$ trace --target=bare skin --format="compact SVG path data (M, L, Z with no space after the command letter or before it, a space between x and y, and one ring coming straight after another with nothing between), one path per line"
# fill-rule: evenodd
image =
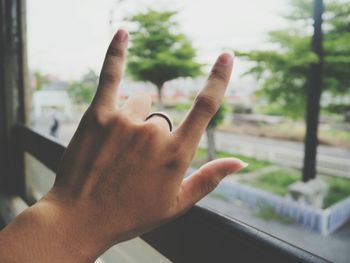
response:
M230 54L223 54L218 58L204 87L199 93L186 117L175 131L170 132L168 124L163 118L155 116L145 121L151 109L151 97L143 92L130 97L123 107L117 108L116 94L122 77L127 51L128 36L126 31L119 30L109 46L101 73L100 80L94 100L82 119L79 126L62 159L53 188L39 201L20 215L0 233L0 262L79 262L92 262L107 249L113 245L140 235L155 227L181 215L207 194L213 190L226 175L238 171L246 165L236 158L218 159L203 166L191 176L184 180L184 175L193 157L200 139L208 123L219 107L223 97L231 74L233 59Z

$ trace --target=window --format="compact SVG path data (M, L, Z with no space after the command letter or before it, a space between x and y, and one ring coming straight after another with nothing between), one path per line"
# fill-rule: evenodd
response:
M350 71L349 59L350 51L347 45L349 1L324 1L323 43L324 51L323 91L321 99L320 121L318 127L319 143L317 158L317 178L306 184L302 184L305 126L304 115L307 108L307 90L310 86L309 72L311 67L317 63L317 53L313 52L311 42L313 33L312 20L313 4L311 0L295 1L280 0L214 1L151 1L113 0L89 1L70 0L52 1L37 0L28 2L28 46L32 99L31 126L41 132L52 136L64 144L68 143L93 95L105 50L116 28L123 27L131 31L137 31L142 21L130 21L132 16L141 12L147 15L147 7L153 8L158 12L169 10L179 10L171 19L178 22L178 26L169 28L169 34L184 34L197 56L188 59L202 66L203 75L188 71L184 77L174 76L162 86L162 99L163 107L178 125L198 90L203 85L211 64L222 50L236 51L235 67L223 106L219 111L215 128L208 129L201 142L191 168L196 169L206 162L208 158L235 156L249 163L248 167L237 174L228 176L215 191L198 204L236 219L297 246L335 262L347 262L349 257L350 181L350 125L349 120L350 104L348 75ZM37 197L44 194L53 183L54 175L40 164L32 156L26 155L26 169L29 186ZM137 71L129 71L122 85L119 95L122 104L132 92L143 90L151 94L157 107L158 96L157 89L150 81L134 81ZM154 257L159 257L160 262L169 262L153 251L148 262L155 262ZM116 260L109 250L101 260ZM133 246L146 248L142 241L135 240ZM181 49L183 43L175 43L172 47ZM143 49L145 56L156 51L151 50ZM129 250L128 244L121 244L122 249ZM129 56L138 56L136 49ZM158 45L168 44L159 40Z

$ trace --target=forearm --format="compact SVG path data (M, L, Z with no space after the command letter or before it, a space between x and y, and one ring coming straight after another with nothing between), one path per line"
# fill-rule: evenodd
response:
M54 212L49 209L45 212L39 204L26 210L18 216L6 227L0 233L0 262L5 263L42 262L72 262L77 263L90 262L94 262L94 255L86 253L80 249L79 243L74 238L74 233L68 233L68 228L62 228L63 224L57 223ZM46 212L45 216L41 215Z

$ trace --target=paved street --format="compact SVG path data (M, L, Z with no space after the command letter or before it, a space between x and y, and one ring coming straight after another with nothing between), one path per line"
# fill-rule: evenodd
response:
M218 131L216 133L216 139L217 149L235 154L236 153L257 158L258 159L267 160L280 165L293 168L301 169L303 162L303 158L304 152L302 143L268 138L250 136L240 135ZM350 150L339 148L322 145L318 146L317 165L317 173L332 176L346 177L350 178ZM206 147L206 138L203 137L201 144L202 147Z
M253 144L262 148L267 147L275 147L303 152L304 147L303 143L299 142L289 141L269 138L252 136L232 134L227 132L217 131L216 135L217 143L220 144L224 142L233 141L239 142L244 145L245 144ZM343 148L338 148L330 146L324 145L319 145L318 150L318 154L322 156L336 157L350 160L350 150Z

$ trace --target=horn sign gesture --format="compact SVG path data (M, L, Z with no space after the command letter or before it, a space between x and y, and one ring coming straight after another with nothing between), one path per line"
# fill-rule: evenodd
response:
M138 93L130 97L122 107L117 107L117 93L122 77L127 54L128 34L125 30L119 30L114 37L108 49L102 69L98 87L92 103L84 115L75 134L62 158L53 188L40 201L20 215L18 220L3 230L9 232L22 230L21 235L36 230L32 242L40 243L41 249L27 251L34 262L92 262L110 246L137 236L184 213L203 197L214 189L225 176L239 170L245 166L243 162L234 158L217 159L206 164L189 177L183 178L196 151L198 143L210 120L219 108L229 81L233 64L233 57L226 53L220 55L214 65L205 85L196 98L190 110L180 125L172 131L169 130L169 122L160 114L154 114L150 119L151 97L145 93ZM11 254L20 254L18 249ZM30 224L31 229L24 228ZM24 246L28 248L28 241Z

